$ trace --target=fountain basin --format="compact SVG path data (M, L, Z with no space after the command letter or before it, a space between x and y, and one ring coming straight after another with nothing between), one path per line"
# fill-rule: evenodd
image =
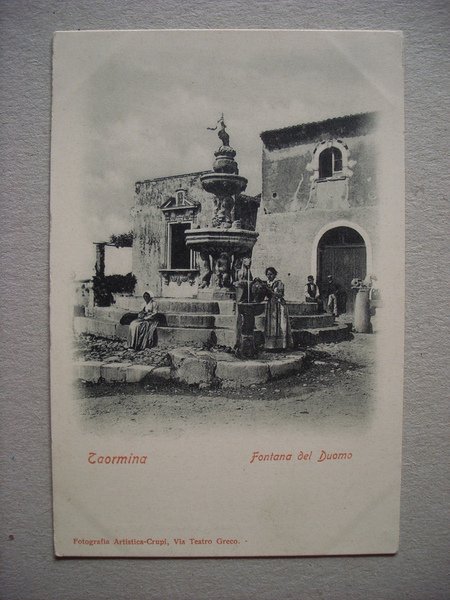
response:
M238 307L238 313L247 316L257 316L262 315L265 311L266 307L266 303L258 303L254 302L246 303L242 302L237 305Z
M228 195L231 196L241 193L246 189L248 181L245 177L231 173L220 173L210 172L200 177L203 188L208 192L218 196Z
M237 253L245 253L253 248L259 234L254 231L239 229L203 228L201 229L190 229L185 232L186 245L195 250L207 252L213 255L217 255L222 252Z

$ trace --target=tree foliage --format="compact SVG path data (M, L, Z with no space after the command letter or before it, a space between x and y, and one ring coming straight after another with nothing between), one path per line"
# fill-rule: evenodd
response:
M124 247L132 247L133 241L134 236L133 231L128 231L130 232L119 234L112 234L110 238L109 243L114 244L117 248Z

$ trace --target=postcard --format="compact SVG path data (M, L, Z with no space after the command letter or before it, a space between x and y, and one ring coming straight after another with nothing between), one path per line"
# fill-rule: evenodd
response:
M62 31L54 35L51 161L51 410L55 555L62 557L245 557L396 553L399 545L404 316L404 151L402 33L370 31L228 30Z

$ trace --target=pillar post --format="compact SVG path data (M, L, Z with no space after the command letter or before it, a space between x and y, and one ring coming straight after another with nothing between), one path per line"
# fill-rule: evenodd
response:
M105 275L105 250L106 242L97 242L93 244L95 244L96 248L96 255L95 272L97 276L103 278Z

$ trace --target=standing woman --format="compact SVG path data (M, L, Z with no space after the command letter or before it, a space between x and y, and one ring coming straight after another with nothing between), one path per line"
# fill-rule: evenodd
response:
M276 269L272 267L268 267L265 272L267 278L268 284L267 288L268 292L268 298L266 307L265 326L265 349L286 349L292 347L293 343L289 320L288 310L284 296L284 284L277 278L277 273Z
M145 303L143 309L139 312L138 317L130 323L129 328L127 342L128 348L132 348L135 350L141 350L153 347L154 343L155 332L158 324L157 319L158 306L154 300L152 292L146 291L143 295Z

